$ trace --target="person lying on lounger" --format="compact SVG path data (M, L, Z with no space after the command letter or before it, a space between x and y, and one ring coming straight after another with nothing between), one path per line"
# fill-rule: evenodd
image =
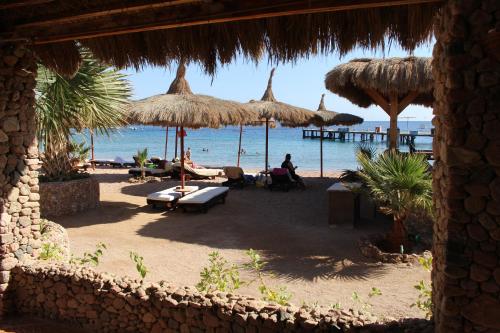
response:
M286 154L284 162L281 164L281 168L287 168L291 176L298 184L300 186L305 189L305 184L300 176L297 175L295 171L298 167L293 165L291 161L291 154Z

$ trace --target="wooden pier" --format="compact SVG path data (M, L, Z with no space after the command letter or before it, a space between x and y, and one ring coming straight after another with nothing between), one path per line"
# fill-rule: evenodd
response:
M344 141L375 142L386 142L388 134L386 132L366 131L361 130L353 131L329 130L323 130L323 140L339 141L344 142ZM406 131L400 131L399 136L400 144L407 144L414 143L416 137L433 137L433 133L429 132L416 131L417 133ZM307 138L314 139L319 139L321 135L320 129L303 129L303 139Z

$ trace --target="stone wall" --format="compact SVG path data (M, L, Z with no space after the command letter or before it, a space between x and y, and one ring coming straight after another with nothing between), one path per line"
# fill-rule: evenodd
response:
M497 40L497 54L488 48L487 36L493 36L492 29L500 30L500 1L496 0L448 0L437 20L433 67L436 89L434 153L436 158L434 176L434 199L437 212L433 250L434 254L433 288L434 314L437 332L500 332L500 66Z
M77 323L92 332L240 332L349 332L356 333L385 332L389 329L393 332L409 332L429 333L433 331L432 323L424 320L411 320L403 322L373 323L375 317L352 310L312 310L290 306L283 307L259 301L249 297L220 293L204 295L189 287L179 288L165 283L159 284L143 285L137 281L127 278L118 278L108 274L97 273L91 269L60 264L49 266L36 265L15 267L9 287L12 291L12 298L19 313Z
M38 150L36 138L36 126L34 109L36 66L32 53L22 45L0 44L0 196L0 317L8 303L4 292L8 286L9 272L17 263L35 255L40 245L39 221L40 215L39 207L38 162Z
M82 179L60 182L46 182L40 183L41 215L45 218L55 217L63 215L72 214L94 208L98 207L100 198L99 185L98 181L92 177Z

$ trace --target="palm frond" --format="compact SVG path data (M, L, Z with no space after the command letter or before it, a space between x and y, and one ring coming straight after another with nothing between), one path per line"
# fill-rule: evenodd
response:
M359 172L359 176L364 180L374 199L379 202L386 212L400 216L405 216L410 212L416 210L424 210L428 212L432 211L432 181L431 176L427 169L427 165L425 159L419 155L403 154L391 152L379 156L374 161L363 154L358 154L358 160L362 168Z

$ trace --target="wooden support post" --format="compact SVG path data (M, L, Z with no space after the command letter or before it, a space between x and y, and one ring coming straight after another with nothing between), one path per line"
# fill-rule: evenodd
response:
M391 93L390 106L390 118L389 141L389 150L393 150L397 149L397 134L398 130L397 125L397 119L399 112L399 107L398 98L397 94L393 93L392 95Z
M320 129L320 178L323 178L323 126L321 126Z

